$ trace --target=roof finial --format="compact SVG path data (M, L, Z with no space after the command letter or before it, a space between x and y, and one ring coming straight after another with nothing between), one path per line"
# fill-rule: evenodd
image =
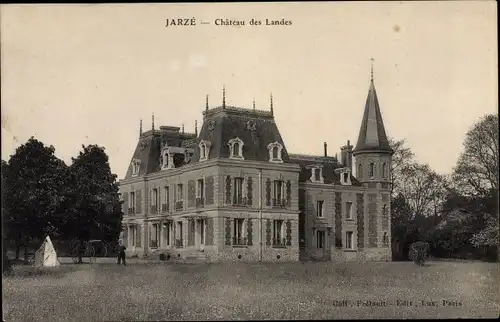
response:
M152 130L154 131L155 130L154 119L154 113L152 113Z
M140 119L140 138L142 135L142 119Z
M257 109L256 108L255 103L255 99L253 99L253 110Z
M223 94L222 107L224 108L226 107L225 94L225 85L223 85Z
M273 114L273 96L271 92L270 97L270 110L272 116Z
M208 97L210 96L206 95L206 106L205 107L207 112L209 110Z
M371 75L370 73L371 77L371 81L373 81L373 66L374 58L372 58L374 57L370 58L371 62Z
M195 135L198 136L197 124L197 120L195 120Z
M184 135L184 124L182 124L182 132Z

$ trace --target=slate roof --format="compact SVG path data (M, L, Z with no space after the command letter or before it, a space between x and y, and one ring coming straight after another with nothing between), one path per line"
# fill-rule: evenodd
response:
M323 178L325 184L331 184L340 185L340 174L333 170L344 167L339 164L338 160L334 157L315 156L296 154L290 154L290 158L292 162L298 164L301 168L299 175L299 182L309 182L312 172L311 167L315 165L321 165L323 170L322 171ZM360 182L353 176L351 171L351 184L354 186L362 186Z
M142 134L137 145L131 160L137 159L140 160L140 166L138 176L143 176L147 174L159 171L161 164L161 147L167 142L168 146L182 147L186 146L185 142L189 142L196 138L194 134L190 133L185 133L179 132L180 127L162 126L159 130L149 131ZM130 178L132 175L132 162L130 162L125 178Z
M370 86L365 106L363 118L358 137L357 143L353 151L354 154L364 151L379 151L393 153L393 151L389 144L386 134L381 114L378 100L373 80L373 78L370 83Z
M241 108L232 106L218 107L204 112L204 121L199 134L198 141L203 140L212 142L209 155L209 159L222 158L229 158L230 154L230 149L228 145L229 140L237 137L243 141L243 156L245 160L262 161L269 161L269 151L267 147L270 143L278 142L283 146L282 155L282 160L286 163L291 163L283 140L273 117L272 112L250 109ZM193 162L199 161L199 149L194 149Z

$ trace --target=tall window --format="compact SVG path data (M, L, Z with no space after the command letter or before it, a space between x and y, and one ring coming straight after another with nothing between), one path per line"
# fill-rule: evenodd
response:
M344 178L344 182L348 182L349 180L349 173L345 172L347 173L343 173L343 178L344 176L343 180Z
M385 178L387 177L387 170L386 163L383 163L382 168L382 177Z
M353 249L354 246L352 245L354 244L353 233L352 231L348 231L347 233L346 231L346 249Z
M130 233L131 237L130 235L131 240L131 244L132 246L136 246L137 229L137 227L135 226L130 226L130 230L131 234Z
M324 201L320 200L318 200L317 203L317 207L316 211L318 219L319 218L323 218L323 213Z
M352 202L347 202L346 205L346 219L351 219L353 218L352 213Z
M178 184L177 187L177 201L182 201L183 199L183 184Z
M140 167L140 162L141 164L140 160L133 160L132 163L132 175L138 175Z
M245 244L244 235L244 227L243 229L244 223L244 219L234 219L234 220L233 232L234 240L233 244L237 245L241 245Z
M164 188L164 202L167 206L169 203L170 198L169 193L169 188L170 187L166 186Z
M165 149L162 154L162 169L164 169L168 168L169 164L169 153L167 149Z
M196 189L197 194L197 198L204 198L204 181L203 179L199 179L198 181L197 179L197 191Z
M181 247L183 246L183 223L180 221L178 221L177 224L177 228L175 232L176 236L175 235L176 245L174 246Z
M282 157L282 151L283 147L280 143L276 141L271 143L267 146L269 154L269 161L272 162L282 163L283 162Z
M236 200L240 200L243 196L243 186L244 178L242 178L236 177L238 178L234 178L234 195L236 199Z
M316 232L317 238L317 247L318 249L322 249L324 248L325 232L325 231L320 230Z
M167 222L163 224L164 234L164 242L166 246L170 245L170 230L172 229L171 226L171 222Z
M357 177L360 179L362 179L362 164L359 164L358 166L358 170Z
M274 183L274 198L276 202L277 203L279 204L283 199L284 201L284 192L283 190L284 186L283 181L279 180L275 180Z
M375 167L374 163L370 163L369 168L369 177L372 178L375 176Z
M151 202L151 204L152 206L156 206L158 203L158 189L154 188L156 189L152 189Z
M152 224L152 225L150 241L150 247L152 248L156 248L160 247L159 238L160 235L161 237L161 226L159 223L156 223Z
M284 227L283 220L274 220L273 223L273 245L280 245L284 246L285 245L284 236L284 230L283 232Z
M135 208L135 192L130 192L129 203L129 208L131 208L133 212Z

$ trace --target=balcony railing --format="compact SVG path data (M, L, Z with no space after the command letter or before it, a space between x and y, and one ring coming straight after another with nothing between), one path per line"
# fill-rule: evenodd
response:
M239 196L237 195L233 197L233 205L240 206L247 206L247 201L248 203L247 197Z
M175 242L175 247L180 248L184 247L183 246L183 239L176 239Z
M158 210L158 206L156 205L151 205L150 209L150 213L153 214L157 214Z
M273 207L281 208L285 208L286 206L286 200L282 199L278 199L274 198L272 203Z
M196 208L203 208L204 206L204 198L200 197L201 198L196 198Z
M168 212L169 210L169 203L165 203L167 204L162 204L162 212Z
M128 214L134 214L135 212L135 208L133 207L129 208L128 209Z
M183 209L183 201L181 200L182 201L177 201L175 204L175 210L178 211L184 210Z
M243 237L237 238L238 237L233 237L233 245L238 246L246 246L247 244L247 238L245 237L241 238Z
M286 238L273 238L273 247L279 248L282 247L286 247Z
M159 246L159 241L157 240L151 240L150 243L150 248L158 248Z

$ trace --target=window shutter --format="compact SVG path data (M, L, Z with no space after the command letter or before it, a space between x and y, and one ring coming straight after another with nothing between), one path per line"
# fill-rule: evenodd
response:
M248 219L247 228L247 244L249 245L253 245L253 223L251 218Z
M292 225L291 220L287 220L286 225L286 244L287 246L291 246L292 235L292 231L291 227Z
M231 204L231 192L232 194L231 188L232 184L231 180L231 176L227 176L226 179L226 202L227 204Z
M176 234L176 230L177 222L172 222L172 231L174 238L174 246L178 245L176 244L176 240L179 239L177 235Z
M194 245L194 236L195 224L194 220L189 220L188 223L188 246L190 246Z
M225 218L225 244L227 245L231 245L231 219L229 218Z
M341 202L341 193L336 191L335 196L335 247L338 248L342 248L342 223Z
M289 180L287 180L286 185L286 197L287 207L291 208L291 181Z
M195 186L195 181L193 180L189 180L188 183L188 207L194 207L195 205L195 199L196 195Z
M267 219L266 224L266 245L269 246L271 245L271 220L269 219Z
M128 193L124 193L122 199L123 197L122 210L123 214L126 215L128 214L129 201L128 197Z
M141 190L137 190L136 193L136 198L135 213L138 214L142 213L142 199Z
M213 245L213 240L214 226L213 228L214 219L212 218L208 218L207 220L206 239L206 245Z
M267 178L266 181L266 204L267 206L271 206L271 182L269 178Z
M149 223L147 223L148 229L148 233L149 247L151 247L152 243L152 225Z
M136 228L136 247L142 247L142 227L141 225L137 225Z
M248 177L247 182L247 204L251 206L253 203L253 192L252 177Z

